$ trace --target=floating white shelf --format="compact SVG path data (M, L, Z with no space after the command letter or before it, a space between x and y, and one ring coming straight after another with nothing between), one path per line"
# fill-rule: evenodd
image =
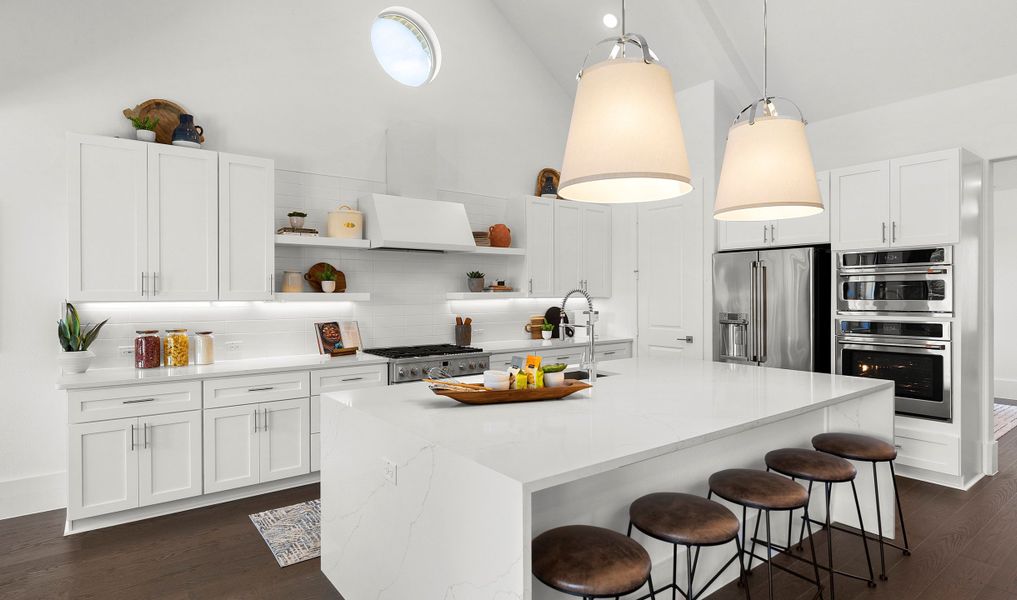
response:
M277 234L275 240L276 245L294 246L315 247L349 248L362 249L370 248L370 241L365 239L346 239L342 238L283 235Z
M294 293L275 292L274 297L275 301L290 302L352 302L369 301L371 297L371 293L365 292L323 293L316 292Z
M512 292L450 292L446 294L447 300L455 300L500 299L523 298L528 297L525 292L514 291Z
M480 254L505 255L516 255L520 256L526 254L526 248L510 247L490 247L478 246L474 252Z

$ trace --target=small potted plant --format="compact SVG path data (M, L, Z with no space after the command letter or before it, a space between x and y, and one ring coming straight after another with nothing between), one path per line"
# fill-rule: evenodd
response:
M141 141L152 142L156 141L156 134L155 130L159 122L158 118L152 118L148 116L142 117L130 117L132 124L136 130L136 138Z
M320 282L323 293L334 293L336 286L337 272L330 266L326 266L322 271L320 277Z
M546 340L550 340L554 329L554 325L545 319L541 327L541 335L542 339Z
M292 211L287 214L289 219L290 227L299 229L303 227L305 219L307 215L306 213L299 211Z
M94 326L89 324L82 328L77 310L71 303L66 303L64 319L58 320L58 337L63 351L60 356L59 362L64 373L85 373L95 355L89 348L99 334L103 326L107 323L108 319Z
M470 292L481 292L484 290L485 282L485 273L477 271L471 271L467 273L468 281L468 288Z

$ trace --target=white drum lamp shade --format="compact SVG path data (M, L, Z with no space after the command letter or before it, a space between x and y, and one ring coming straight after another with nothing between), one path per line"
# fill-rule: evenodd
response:
M774 116L759 116L753 122L743 121L732 126L729 133L715 202L714 219L728 221L760 221L804 217L821 213L824 209L803 120Z
M637 59L615 58L598 63L584 70L579 81L565 151L558 194L566 199L596 203L623 203L653 201L676 197L692 191L689 163L670 74L663 66Z

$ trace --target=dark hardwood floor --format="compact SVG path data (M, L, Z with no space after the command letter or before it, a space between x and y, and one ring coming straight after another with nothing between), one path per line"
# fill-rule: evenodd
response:
M0 521L0 599L142 599L199 600L223 598L308 599L341 599L338 593L321 574L318 559L280 569L247 516L252 513L319 497L318 485L300 488L69 537L62 537L63 510ZM837 599L910 600L1011 600L1017 598L1017 434L1016 430L1000 439L1000 473L964 492L899 478L913 555L905 558L895 549L887 553L888 580L869 590L862 582L837 578ZM864 570L864 555L858 538L834 532L836 566L855 572ZM811 599L813 592L806 583L780 572L774 579L778 598L785 600ZM757 567L750 581L753 598L766 598L765 567ZM732 584L711 595L711 600L742 600L744 591ZM817 554L825 557L827 536L824 532L816 535ZM875 544L870 542L874 558L878 556Z

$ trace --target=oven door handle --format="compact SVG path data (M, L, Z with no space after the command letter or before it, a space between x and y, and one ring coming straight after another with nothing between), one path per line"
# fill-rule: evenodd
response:
M907 267L902 268L891 268L887 269L867 268L856 269L848 268L843 268L838 271L839 278L849 278L853 276L880 275L884 276L903 275L946 275L950 273L950 269L946 267L912 268Z
M909 349L947 350L947 344L910 344L894 342L884 342L871 340L851 339L838 338L836 342L840 345L879 346L886 347L893 347Z

